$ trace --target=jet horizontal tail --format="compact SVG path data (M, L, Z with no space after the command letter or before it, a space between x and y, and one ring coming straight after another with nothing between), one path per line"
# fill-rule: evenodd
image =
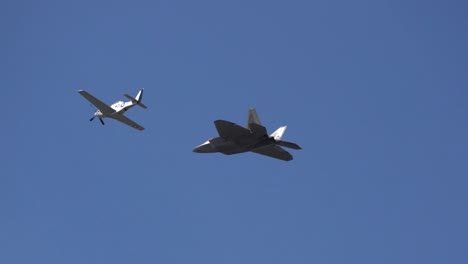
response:
M286 141L280 140L276 142L277 145L289 148L298 150L303 149L300 146L294 143Z

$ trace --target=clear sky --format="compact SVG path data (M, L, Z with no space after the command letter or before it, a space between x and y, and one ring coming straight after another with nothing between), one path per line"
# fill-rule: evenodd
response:
M0 1L0 82L3 106L0 161L0 263L16 264L151 263L273 263L364 263L468 263L468 34L467 1L395 0L319 1L204 1ZM303 151L290 150L295 159L289 163L250 153L232 156L192 153L192 148L217 134L212 122L219 118L245 125L248 107L255 107L269 133L281 125L289 125L283 139L301 144ZM125 99L123 93L135 94L141 86L146 89L143 100L149 109L133 108L126 115L147 128L142 133L110 119L104 125L88 121L94 111L76 90L85 89L107 103Z

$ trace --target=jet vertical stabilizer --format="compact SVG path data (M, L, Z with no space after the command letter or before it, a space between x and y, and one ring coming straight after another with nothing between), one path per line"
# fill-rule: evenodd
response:
M267 133L266 128L262 126L256 111L253 107L252 109L249 109L248 116L247 128L253 133L259 135L266 135Z
M272 137L277 141L281 140L282 137L287 127L288 126L283 126L279 128L270 135L270 137Z
M256 110L254 108L250 108L248 114L248 120L247 127L250 128L250 124L254 124L261 125L261 123L257 114Z

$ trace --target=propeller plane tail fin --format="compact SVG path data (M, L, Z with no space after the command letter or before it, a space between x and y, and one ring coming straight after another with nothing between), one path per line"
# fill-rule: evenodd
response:
M133 103L145 109L148 107L142 103L142 99L144 88L143 88L139 90L138 94L134 98L131 96L127 94L124 94L125 97L132 101L132 103Z

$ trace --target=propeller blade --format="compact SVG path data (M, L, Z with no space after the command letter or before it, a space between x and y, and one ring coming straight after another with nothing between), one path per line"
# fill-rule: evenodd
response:
M94 115L89 121L93 121L95 117Z
M103 126L104 124L104 120L103 122L102 118L99 118L99 119L102 124Z

